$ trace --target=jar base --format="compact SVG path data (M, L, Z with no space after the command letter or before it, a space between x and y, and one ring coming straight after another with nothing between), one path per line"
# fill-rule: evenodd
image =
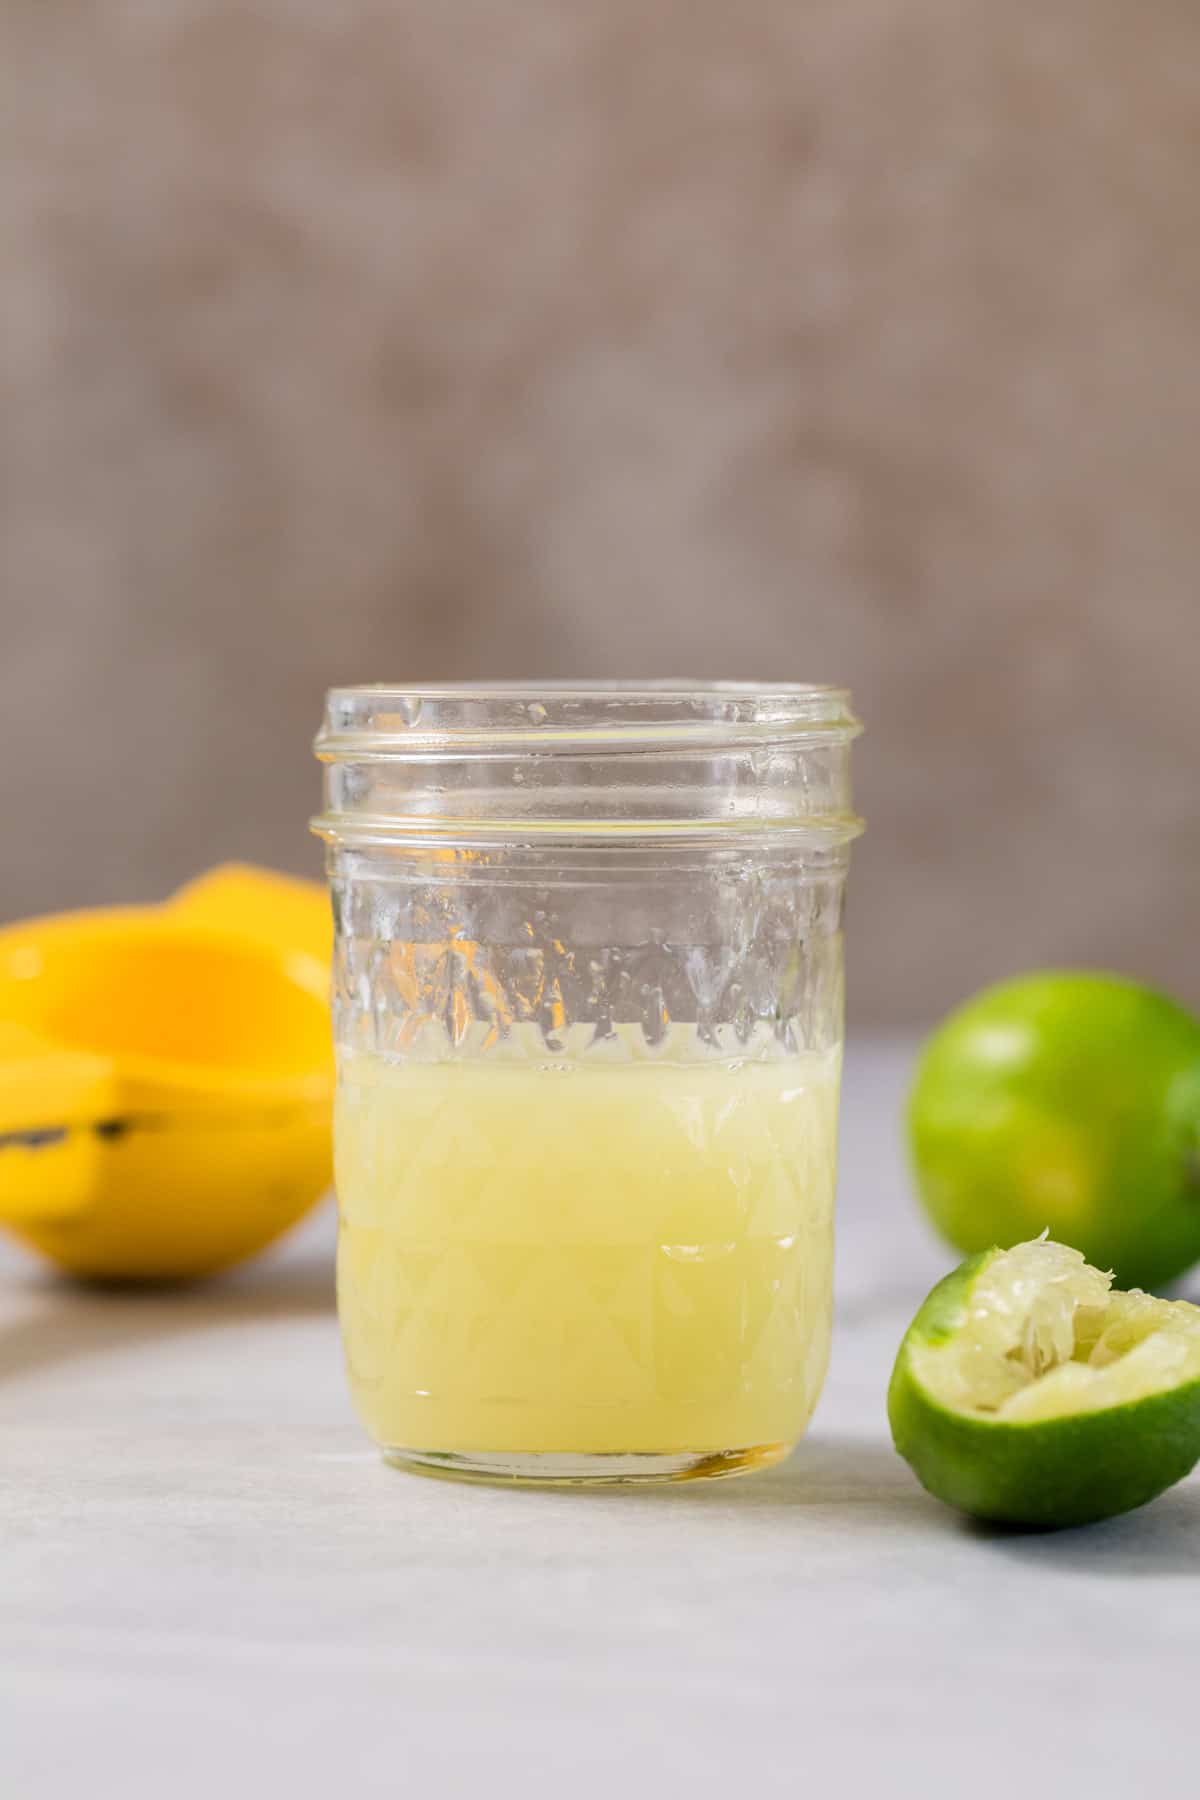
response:
M786 1458L792 1445L778 1442L718 1452L682 1452L667 1454L538 1454L451 1452L384 1446L382 1453L389 1466L422 1474L474 1484L559 1488L662 1485L697 1480L729 1478L768 1468Z

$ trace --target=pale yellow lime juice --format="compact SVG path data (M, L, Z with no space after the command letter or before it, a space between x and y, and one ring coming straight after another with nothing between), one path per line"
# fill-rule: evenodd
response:
M825 1373L830 1333L838 1052L779 1055L772 1046L718 1059L677 1026L665 1044L650 1050L638 1034L623 1033L582 1057L552 1057L536 1034L475 1055L393 1061L367 1053L342 1054L335 1136L340 1217L338 1299L353 1397L371 1435L398 1453L657 1456L745 1454L749 1462L769 1462L791 1447L812 1414Z

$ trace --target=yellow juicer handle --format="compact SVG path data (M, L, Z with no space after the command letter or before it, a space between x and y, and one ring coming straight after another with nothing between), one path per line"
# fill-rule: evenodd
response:
M71 1218L87 1210L93 1201L97 1144L116 1119L119 1086L115 1067L107 1058L54 1045L22 1025L0 1020L0 1222L18 1224Z

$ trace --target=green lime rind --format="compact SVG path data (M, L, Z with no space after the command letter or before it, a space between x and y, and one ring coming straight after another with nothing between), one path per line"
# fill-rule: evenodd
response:
M994 1248L970 1258L935 1287L918 1312L900 1346L888 1391L888 1413L895 1446L925 1489L940 1500L982 1520L1026 1528L1055 1529L1088 1524L1132 1510L1152 1500L1188 1474L1200 1459L1200 1378L1108 1408L1025 1422L1010 1422L946 1408L918 1379L912 1367L912 1349L949 1343L967 1324L970 1294L979 1273L999 1252Z
M1200 1259L1200 1020L1165 995L1118 977L1076 970L1029 974L986 989L950 1015L928 1040L917 1065L908 1104L908 1140L917 1189L932 1223L962 1255L1030 1239L1048 1227L1052 1238L1079 1248L1095 1267L1114 1270L1117 1286L1159 1292Z

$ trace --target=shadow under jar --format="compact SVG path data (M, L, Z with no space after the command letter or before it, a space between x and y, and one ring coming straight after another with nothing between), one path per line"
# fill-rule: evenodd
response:
M336 930L333 993L339 1076L335 1126L339 1309L351 1387L362 1421L392 1463L471 1478L560 1483L632 1482L736 1473L779 1461L805 1429L825 1375L830 1337L836 1126L843 1023L842 902L849 843L861 828L850 806L849 747L859 728L843 691L815 686L652 683L333 690L316 750L326 767L326 806L314 828L326 839Z

